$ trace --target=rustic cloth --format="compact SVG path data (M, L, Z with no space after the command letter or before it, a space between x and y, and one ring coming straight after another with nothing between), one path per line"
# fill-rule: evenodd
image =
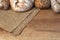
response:
M34 9L32 13L20 24L12 33L14 35L19 35L23 30L28 23L34 18L37 13L39 13L40 9Z
M31 21L33 17L37 14L40 9L37 9L33 8L33 9L27 12L24 12L20 13L14 12L11 10L6 10L8 11L2 10L0 10L0 28L1 28L7 31L17 35L18 34L22 31L25 26L26 25Z
M14 12L11 10L6 11L2 10L0 10L0 28L1 28L10 32L14 30L26 17L32 12L32 10L27 12L19 13Z

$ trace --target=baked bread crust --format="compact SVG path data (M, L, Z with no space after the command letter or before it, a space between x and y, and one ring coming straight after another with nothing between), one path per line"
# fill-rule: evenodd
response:
M0 9L8 9L9 5L9 0L0 0Z
M60 11L60 0L51 0L51 6L54 12L59 13Z
M10 3L11 7L14 11L21 12L29 10L32 8L34 1L35 0L10 0Z
M50 4L50 0L35 0L35 6L38 8L49 8Z

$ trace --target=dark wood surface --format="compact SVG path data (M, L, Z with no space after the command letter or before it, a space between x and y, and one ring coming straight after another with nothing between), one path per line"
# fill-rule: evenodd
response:
M55 13L50 9L48 10L41 10L39 14L30 22L28 26L29 26L35 30L42 31L47 31L56 32L60 32L60 14Z

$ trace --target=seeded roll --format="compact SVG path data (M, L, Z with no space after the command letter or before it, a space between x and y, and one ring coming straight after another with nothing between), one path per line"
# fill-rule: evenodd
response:
M38 8L49 8L50 6L50 0L35 0L35 6Z

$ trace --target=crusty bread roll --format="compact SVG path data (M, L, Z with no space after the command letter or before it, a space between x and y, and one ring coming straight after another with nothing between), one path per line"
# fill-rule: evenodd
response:
M35 0L35 6L38 8L49 8L50 4L50 0Z
M54 12L59 13L60 11L60 0L51 0L51 6L54 11Z
M58 0L56 1L59 2L60 5L60 0Z
M9 5L9 0L0 0L0 9L8 9Z
M10 0L10 3L11 7L14 11L21 12L26 11L32 8L34 1L35 0Z

